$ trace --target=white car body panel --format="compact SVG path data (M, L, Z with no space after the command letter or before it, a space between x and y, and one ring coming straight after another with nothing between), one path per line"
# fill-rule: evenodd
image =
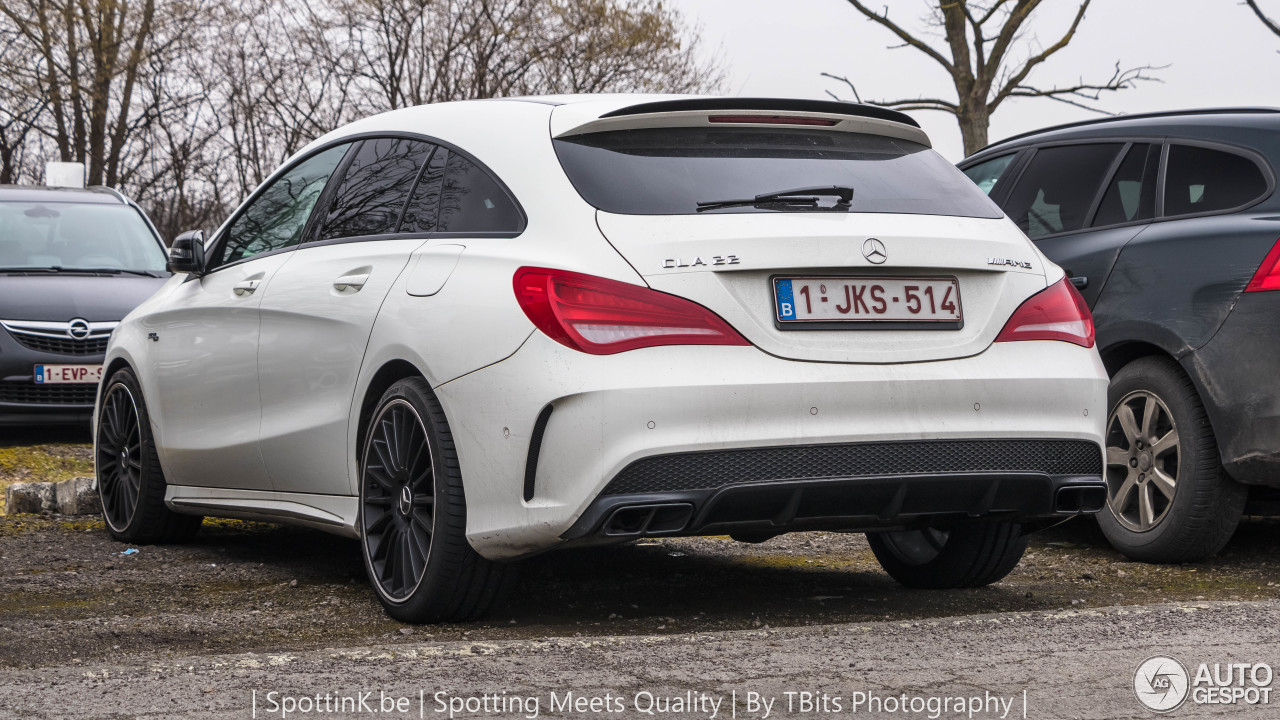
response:
M1045 265L1034 260L1025 237L1010 221L937 216L863 213L831 214L803 213L682 216L619 216L601 212L598 220L603 233L653 288L693 300L719 314L761 350L781 357L830 362L884 363L929 361L976 354L989 346L1009 316L1031 294L1046 287ZM959 276L964 325L960 331L880 330L860 333L857 343L848 342L849 330L776 330L770 275L811 273L821 275L894 274L908 276ZM862 245L870 237L884 242L891 265L880 267L863 258ZM1028 261L1032 268L995 269L988 260L1009 256ZM714 258L734 255L735 264L713 265Z
M129 326L137 319L143 338L154 332L158 339L132 348L135 357L147 359L140 373L156 435L160 460L167 473L192 485L254 489L271 487L258 445L262 405L257 373L259 338L259 305L275 273L290 259L289 253L253 259L197 279L180 282L153 313L149 302L130 315ZM254 292L235 291L236 285L257 282ZM114 353L108 352L108 365Z
M426 242L421 239L396 239L304 247L287 254L291 258L277 273L261 301L261 335L258 358L262 412L260 439L262 456L276 491L328 494L350 493L350 479L346 470L348 424L357 379L373 324L386 296L406 266L411 253Z
M178 512L280 520L355 535L362 428L381 372L409 369L433 386L452 428L467 499L467 539L481 555L495 560L516 558L554 547L612 477L635 459L666 453L775 445L959 438L1057 438L1102 442L1107 376L1095 349L1054 341L992 342L1020 303L1063 277L1008 220L872 213L719 213L702 216L622 216L599 212L579 195L560 166L551 138L608 127L648 127L697 122L697 113L600 118L627 105L684 97L619 95L450 103L404 109L361 120L316 140L273 175L310 151L355 136L413 132L464 150L489 168L517 198L528 222L517 238L451 233L313 245L219 269L199 279L177 278L127 317L114 336L106 360L137 368L169 487L166 503ZM752 343L747 346L667 346L596 356L570 349L540 333L521 309L511 286L517 269L530 266L572 271L678 295L713 310ZM961 279L965 326L960 331L782 331L773 327L769 277L781 271L841 275L870 273L955 275ZM535 419L554 404L536 469L536 493L528 502L522 493ZM923 134L899 124L844 119L832 132L879 132L912 139ZM861 243L871 236L886 243L890 262L876 270L862 256ZM708 269L667 260L738 255L733 267ZM260 282L253 295L235 295L231 287L255 276ZM989 265L994 256L1029 261L1031 268ZM368 275L359 291L333 284L352 275Z
M468 492L468 538L477 550L488 557L515 558L552 545L622 467L641 457L668 453L766 445L960 438L1056 438L1098 440L1106 418L1106 373L1095 351L1060 342L1001 343L976 356L943 362L870 365L800 362L771 357L754 348L682 347L650 348L604 357L581 354L559 345L538 333L511 359L436 388L445 409L474 419L453 433ZM521 500L521 487L534 419L550 397L556 408L546 428L536 476L541 483L532 503Z

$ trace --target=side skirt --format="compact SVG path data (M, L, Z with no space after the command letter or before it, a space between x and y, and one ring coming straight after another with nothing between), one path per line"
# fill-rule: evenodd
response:
M282 523L308 527L347 537L359 538L356 523L359 502L357 497L170 485L166 490L165 503L171 510L178 513Z

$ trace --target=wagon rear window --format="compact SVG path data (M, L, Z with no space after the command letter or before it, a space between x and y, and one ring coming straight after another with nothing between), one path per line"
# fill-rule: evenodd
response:
M855 189L849 212L922 214L998 218L1002 212L963 174L930 148L910 141L873 135L828 131L745 128L688 128L631 129L559 138L554 143L561 165L584 200L605 212L642 215L697 214L699 202L746 198L798 188L838 186ZM800 207L759 206L747 205L708 211L714 213L805 211Z

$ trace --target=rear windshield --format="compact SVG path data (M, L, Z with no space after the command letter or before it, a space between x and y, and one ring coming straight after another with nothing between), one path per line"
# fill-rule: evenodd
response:
M125 205L104 204L0 202L0 269L87 269L159 272L165 271L165 255L146 223L136 210Z
M736 200L800 188L840 186L855 190L849 212L914 214L998 218L1002 211L957 169L931 149L913 142L880 136L842 132L747 128L663 128L602 132L554 140L557 155L571 182L588 203L609 213L644 215L697 214L699 202ZM815 210L774 205L759 207L749 205L705 211L737 213ZM821 208L830 208L832 202L824 198Z

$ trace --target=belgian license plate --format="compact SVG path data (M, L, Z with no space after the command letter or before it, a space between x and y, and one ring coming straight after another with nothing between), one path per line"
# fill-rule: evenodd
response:
M781 324L826 323L961 323L962 317L958 280L947 277L914 278L900 277L774 277L773 282L777 318Z
M47 365L36 365L34 370L36 384L100 383L103 372L103 365Z

